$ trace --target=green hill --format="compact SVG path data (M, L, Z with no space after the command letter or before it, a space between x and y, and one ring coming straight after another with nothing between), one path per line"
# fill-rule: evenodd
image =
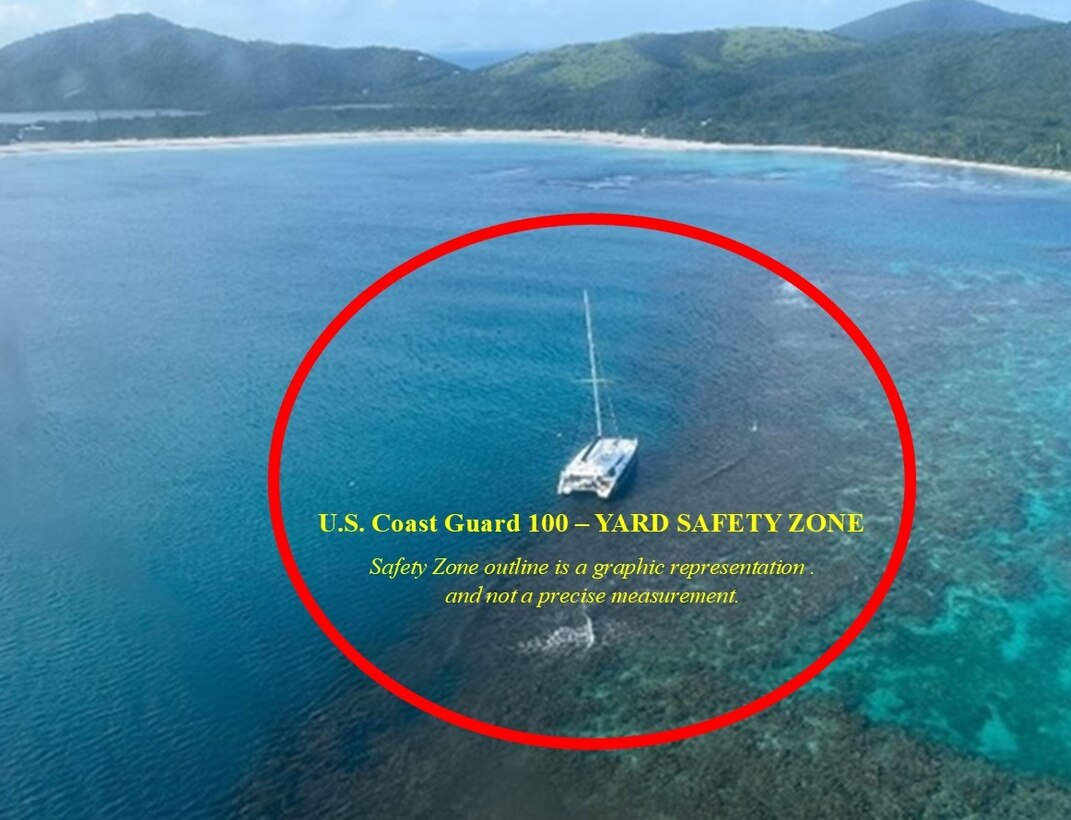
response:
M341 49L240 41L199 30L184 28L147 14L125 15L43 34L0 49L0 110L25 110L150 108L211 109L230 107L254 108L301 104L349 103L373 100L451 74L459 68L420 52L383 48Z
M756 28L664 35L645 34L607 42L567 46L549 51L523 55L493 67L427 86L412 97L430 105L434 101L460 101L476 124L525 127L598 128L613 130L639 130L747 93L766 83L769 76L802 59L838 61L861 47L858 43L826 33L782 28Z
M837 36L821 32L782 28L748 28L667 35L646 34L603 43L572 45L544 52L523 55L486 70L484 75L495 79L514 78L563 84L572 88L594 87L662 72L683 71L700 74L742 69L757 63L803 54L853 48L853 44Z
M910 37L856 51L852 60L830 70L783 75L721 110L720 116L746 124L759 141L796 142L889 149L995 162L1066 168L1066 151L1071 142L1071 25L1051 25L985 36L948 38Z
M462 98L473 125L620 130L710 141L819 144L891 149L1010 163L1060 165L1071 141L1071 25L1052 24L989 35L920 35L866 45L830 34L780 29L753 29L636 37L604 43L574 46L522 57L493 68L449 81L456 84L439 98Z

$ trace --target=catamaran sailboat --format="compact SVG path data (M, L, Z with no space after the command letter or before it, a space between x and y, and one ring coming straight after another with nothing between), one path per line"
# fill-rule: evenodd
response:
M596 431L594 439L578 452L561 473L558 486L558 495L569 495L575 492L587 492L596 494L601 499L608 499L622 486L635 461L638 439L604 436L600 391L601 380L598 373L589 297L586 289L583 293L590 366L590 373L595 411Z

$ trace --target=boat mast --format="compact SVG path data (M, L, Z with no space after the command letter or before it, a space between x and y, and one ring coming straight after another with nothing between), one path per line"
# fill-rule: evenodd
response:
M603 438L603 428L599 389L599 382L596 359L590 305L588 292L585 288L583 292L588 345L595 412L597 437Z

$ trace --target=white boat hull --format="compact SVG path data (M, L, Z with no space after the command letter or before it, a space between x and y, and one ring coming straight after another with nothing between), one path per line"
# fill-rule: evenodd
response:
M558 487L558 495L570 495L577 492L594 494L604 500L609 499L621 488L635 464L638 439L607 437L597 437L582 449L561 472Z

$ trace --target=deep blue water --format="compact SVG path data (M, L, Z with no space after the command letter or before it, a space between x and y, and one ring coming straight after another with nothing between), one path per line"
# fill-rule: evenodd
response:
M814 280L855 317L897 377L915 427L920 461L919 521L905 576L874 628L817 686L867 716L1021 771L1071 779L1070 477L1071 186L926 166L786 154L640 152L572 145L411 143L3 157L0 161L0 723L0 814L19 817L217 813L258 748L281 726L295 725L358 675L313 626L281 571L267 519L264 469L273 418L291 373L320 330L363 287L403 260L458 233L511 218L558 211L630 211L687 221L753 244ZM645 482L671 481L693 463L694 429L717 419L710 463L733 459L747 440L765 360L799 360L800 372L844 374L826 401L795 404L790 383L778 400L784 416L762 415L763 430L851 447L863 430L883 442L871 483L879 518L897 505L896 455L887 408L855 350L815 344L834 326L767 273L688 240L606 228L577 228L503 239L441 260L396 286L344 330L317 366L295 410L284 463L284 501L299 562L321 603L373 659L386 658L396 633L434 604L434 589L369 585L360 542L327 543L312 521L316 509L378 509L421 515L452 508L488 515L550 508L556 469L588 430L580 290L594 293L598 335L622 430L642 437ZM821 468L788 449L769 475L782 491ZM798 658L786 647L783 671L791 671L836 633L816 630Z

